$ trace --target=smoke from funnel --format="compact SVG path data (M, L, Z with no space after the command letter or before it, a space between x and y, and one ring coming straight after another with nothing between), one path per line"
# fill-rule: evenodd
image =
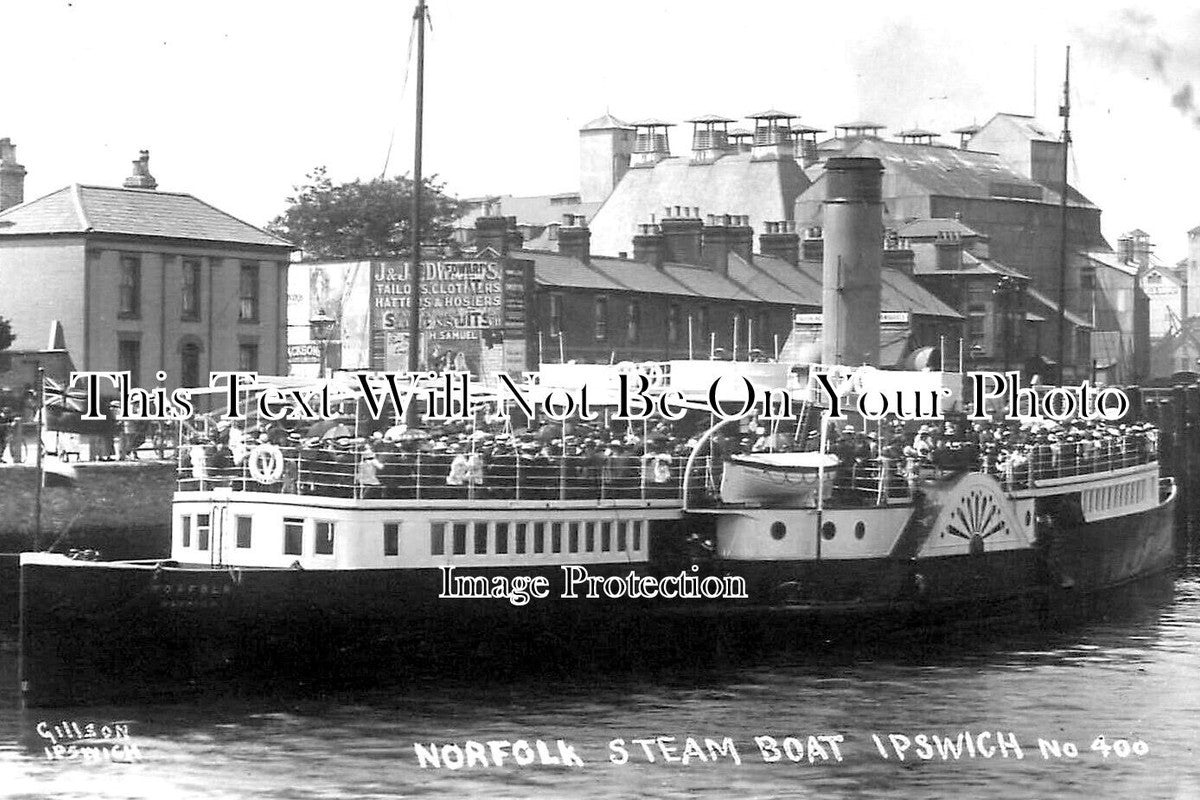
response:
M1195 103L1195 93L1190 76L1200 74L1200 56L1190 43L1200 36L1200 13L1192 13L1180 24L1171 24L1170 35L1183 38L1185 46L1175 47L1161 31L1165 29L1153 15L1137 9L1123 9L1107 27L1080 32L1080 37L1086 45L1103 53L1114 60L1134 67L1149 64L1152 74L1170 91L1170 104L1200 128L1200 112Z

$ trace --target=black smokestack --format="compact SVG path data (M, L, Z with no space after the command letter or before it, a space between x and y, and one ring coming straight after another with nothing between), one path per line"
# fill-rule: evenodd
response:
M882 182L883 165L878 158L834 158L827 159L825 175L823 278L823 360L825 364L879 365L881 272L883 259Z

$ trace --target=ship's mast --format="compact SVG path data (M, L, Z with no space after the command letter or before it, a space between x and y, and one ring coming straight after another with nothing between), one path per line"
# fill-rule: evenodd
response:
M1069 126L1070 108L1070 47L1067 45L1063 94L1063 99L1058 112L1063 119L1062 136L1062 165L1060 195L1060 244L1058 301L1059 307L1057 343L1058 371L1058 383L1061 387L1065 381L1065 331L1067 256L1068 218L1068 175L1069 151L1071 138Z
M407 368L411 379L415 380L415 374L420 368L421 323L420 316L421 219L422 177L424 56L426 12L425 0L418 0L414 15L417 27L417 63L414 155L411 225L411 257L409 277L409 312ZM406 422L410 427L418 420L416 403L410 402L406 411Z

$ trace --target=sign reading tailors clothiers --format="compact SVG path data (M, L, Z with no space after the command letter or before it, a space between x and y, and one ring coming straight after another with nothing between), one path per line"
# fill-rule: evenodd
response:
M420 288L420 310L422 337L419 361L422 369L436 370L455 369L478 375L500 367L499 349L492 359L487 352L502 345L506 328L513 331L512 308L506 309L506 293L515 293L518 284L505 278L505 267L501 262L485 260L422 261ZM409 278L410 263L405 262L379 262L374 265L371 283L371 328L380 347L372 354L372 368L394 371L406 370L408 365L408 330L411 301ZM524 292L509 303L524 320Z

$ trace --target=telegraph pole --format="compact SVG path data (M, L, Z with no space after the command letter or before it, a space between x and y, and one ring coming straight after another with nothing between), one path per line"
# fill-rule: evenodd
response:
M413 192L411 223L411 256L409 280L409 311L407 368L412 381L420 369L421 321L420 317L421 255L421 213L422 181L424 54L426 11L425 0L418 0L414 15L417 27L417 60ZM416 424L418 417L416 403L411 401L406 410L406 424L411 427Z
M1059 306L1057 346L1058 366L1058 386L1065 384L1065 331L1067 264L1068 212L1068 173L1070 138L1069 122L1070 112L1070 47L1067 45L1063 100L1058 114L1063 118L1062 137L1062 176L1060 196L1060 247L1058 301Z

